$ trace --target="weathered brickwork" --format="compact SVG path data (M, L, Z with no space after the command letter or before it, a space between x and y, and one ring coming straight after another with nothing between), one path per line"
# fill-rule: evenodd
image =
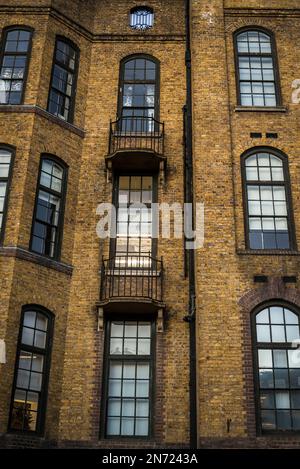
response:
M297 275L299 268L298 255L255 255L245 251L243 200L241 174L241 154L254 146L268 146L283 151L288 157L291 182L296 235L299 239L298 147L299 143L298 130L299 106L291 104L291 83L298 76L297 55L293 45L299 29L299 10L292 12L292 8L300 7L298 2L291 2L288 6L282 2L264 2L248 1L246 9L243 1L227 1L223 10L223 1L201 2L194 1L192 17L194 134L195 182L195 198L205 203L205 246L197 253L198 350L199 370L199 437L201 446L225 447L299 445L299 440L256 438L252 361L252 345L250 327L250 314L254 307L266 300L265 296L241 307L240 299L257 288L253 281L254 275L264 274L272 279L286 275ZM237 109L233 32L246 25L263 26L275 33L278 56L283 106L282 112L242 112ZM287 297L276 287L267 291L269 300L289 298L292 304L299 306L296 293ZM264 138L251 140L249 132L261 132ZM278 132L278 139L265 139L266 132ZM289 286L289 290L296 291L296 286Z
M109 122L116 117L119 91L120 60L132 54L148 54L158 59L160 70L159 120L165 123L165 154L167 165L165 177L158 177L158 201L170 204L184 202L183 107L186 103L185 32L185 0L150 0L146 3L155 12L154 27L143 32L130 29L128 21L130 9L141 4L136 1L114 0L65 1L61 0L8 0L0 9L0 29L13 25L25 25L34 28L32 49L23 105L11 106L0 105L0 143L11 145L15 151L4 242L0 249L0 339L6 339L7 362L0 365L0 425L1 445L9 447L148 447L188 447L190 435L189 396L189 327L182 319L188 312L189 292L182 239L158 239L157 258L163 257L165 318L163 332L158 321L155 348L155 396L153 408L154 425L152 439L105 439L101 433L105 330L96 316L99 299L101 258L109 256L109 240L99 240L96 233L98 203L112 201L113 185L105 164L108 148ZM205 243L196 252L198 447L287 447L300 445L297 435L290 438L256 436L250 313L258 304L274 299L284 300L300 308L300 288L298 284L283 285L281 276L297 276L299 268L299 253L254 254L246 250L241 172L241 154L254 146L268 146L284 152L288 157L296 235L299 247L300 239L300 199L298 159L300 104L291 104L292 81L300 77L300 53L296 46L300 28L300 1L278 0L240 0L192 0L190 12L191 26L194 174L194 200L205 204ZM55 314L51 367L44 436L39 437L7 434L7 430L17 344L22 306L30 304L41 305ZM233 32L246 25L262 26L275 34L283 105L278 111L242 111L237 104ZM57 155L68 167L68 176L61 257L58 263L29 253L30 238L40 159L42 153ZM56 35L64 36L75 43L80 51L75 103L74 123L69 124L46 112ZM253 282L254 275L267 275L268 284L262 288ZM266 139L266 132L278 133L278 139ZM262 132L262 138L250 138L250 132Z

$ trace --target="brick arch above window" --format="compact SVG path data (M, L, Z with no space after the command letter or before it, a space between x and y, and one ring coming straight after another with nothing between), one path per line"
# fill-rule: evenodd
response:
M244 314L249 315L251 311L266 302L274 300L281 300L293 304L300 309L300 289L295 288L287 287L280 277L276 277L274 278L270 278L268 282L264 283L262 287L254 288L245 293L239 300L239 304Z

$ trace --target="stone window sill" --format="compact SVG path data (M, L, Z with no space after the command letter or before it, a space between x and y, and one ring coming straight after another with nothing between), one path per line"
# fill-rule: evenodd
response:
M33 263L38 264L47 268L50 268L68 275L72 275L73 270L73 266L49 258L29 251L23 248L14 246L9 246L5 247L1 246L0 249L0 256L7 257L12 257L28 261Z
M247 249L243 250L238 248L237 253L239 255L250 255L271 256L300 256L300 252L299 251L291 250L254 250Z
M237 106L234 109L235 112L271 112L286 113L288 110L288 108L284 106L271 107L255 106L239 106L241 105Z
M37 115L41 116L54 123L74 133L82 138L86 137L85 136L85 131L82 129L50 113L44 109L38 106L32 105L5 105L1 104L0 107L0 113L6 113L4 112L15 113L33 113Z

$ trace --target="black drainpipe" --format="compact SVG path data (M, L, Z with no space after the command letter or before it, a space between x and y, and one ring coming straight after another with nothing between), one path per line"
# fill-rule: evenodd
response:
M196 355L196 328L195 281L195 263L194 250L190 249L185 251L185 255L187 270L189 281L189 309L188 314L184 319L189 325L189 339L190 359L189 363L190 371L189 381L190 397L190 447L194 449L197 448L197 408ZM185 154L185 202L193 205L193 148L192 144L193 140L192 127L192 87L191 64L190 27L190 0L186 0L185 5L186 44L185 60L186 68L186 104L184 107L184 132ZM193 210L193 219L194 217L194 208Z

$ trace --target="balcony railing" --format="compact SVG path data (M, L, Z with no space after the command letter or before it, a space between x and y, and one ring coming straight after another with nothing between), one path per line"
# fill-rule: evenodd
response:
M164 156L164 123L161 123L152 117L122 117L110 123L109 149L108 154L111 155L118 151L134 150L149 151L153 152L160 156Z
M107 259L102 259L101 276L101 288L100 297L101 301L117 298L121 300L123 298L139 298L153 301L162 302L163 294L163 264L162 260L155 259L150 255L133 255L117 256Z

